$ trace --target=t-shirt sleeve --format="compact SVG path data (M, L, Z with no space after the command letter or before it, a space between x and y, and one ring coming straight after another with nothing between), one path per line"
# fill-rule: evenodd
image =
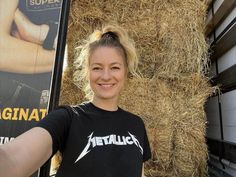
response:
M145 125L143 123L144 129L144 135L143 150L143 162L144 162L150 159L151 157L151 151L149 142L148 137L146 131Z
M63 150L68 133L70 127L71 121L71 113L67 107L59 107L59 108L55 110L50 112L49 114L45 116L45 118L40 121L36 126L36 127L40 127L45 129L48 131L52 138L52 148L53 152L52 155L56 153L59 150Z

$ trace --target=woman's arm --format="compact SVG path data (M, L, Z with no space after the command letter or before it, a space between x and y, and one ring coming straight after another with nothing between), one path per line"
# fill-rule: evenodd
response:
M49 51L43 49L41 45L38 45L33 43L18 39L10 35L12 23L14 19L15 14L18 4L18 0L0 0L0 22L1 26L0 31L0 70L3 71L13 72L20 73L39 73L51 71L55 55L55 50Z
M48 160L52 153L52 140L50 135L44 128L37 127L28 131L16 138L12 141L4 145L0 145L0 177L13 177L11 176L23 177L31 175L34 172Z

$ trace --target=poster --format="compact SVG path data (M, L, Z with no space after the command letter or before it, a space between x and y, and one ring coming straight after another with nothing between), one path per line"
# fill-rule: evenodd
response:
M53 71L56 59L56 53L59 28L63 0L0 0L0 23L1 27L0 32L0 145L7 143L19 135L36 125L47 113L52 85ZM38 176L37 172L32 176Z

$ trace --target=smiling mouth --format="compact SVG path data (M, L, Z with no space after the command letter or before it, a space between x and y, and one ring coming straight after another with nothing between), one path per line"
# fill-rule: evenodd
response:
M100 86L104 88L110 88L116 84L97 84Z

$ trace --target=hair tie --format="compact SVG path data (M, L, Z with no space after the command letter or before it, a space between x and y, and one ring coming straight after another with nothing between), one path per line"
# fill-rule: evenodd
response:
M100 39L102 35L102 32L98 30L95 30L90 36L90 41L95 41Z

